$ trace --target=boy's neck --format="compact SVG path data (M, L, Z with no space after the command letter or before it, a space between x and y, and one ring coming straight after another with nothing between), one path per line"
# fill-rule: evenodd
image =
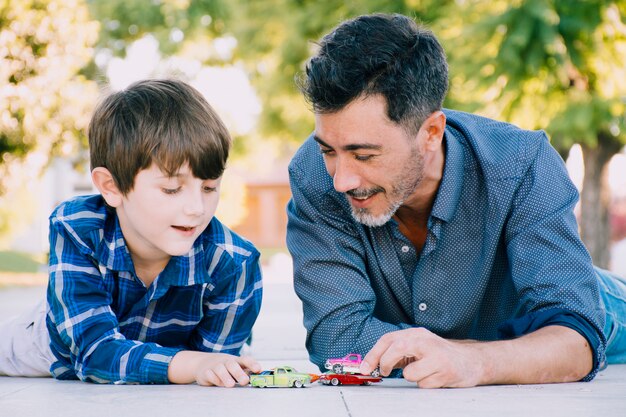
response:
M156 278L165 268L171 257L166 259L156 260L151 261L149 260L145 260L131 253L131 257L133 261L135 272L138 278L143 282L146 287L149 287Z

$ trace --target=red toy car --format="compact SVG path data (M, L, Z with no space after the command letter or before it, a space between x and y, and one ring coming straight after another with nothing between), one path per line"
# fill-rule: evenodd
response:
M320 375L318 382L319 382L325 385L331 385L335 386L340 385L369 385L376 382L381 382L383 378L368 375L354 374L344 374L330 373L331 372Z

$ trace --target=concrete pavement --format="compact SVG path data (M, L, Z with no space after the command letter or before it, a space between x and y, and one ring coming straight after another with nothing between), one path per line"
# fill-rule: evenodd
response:
M315 383L303 389L238 387L233 389L199 387L195 385L127 386L100 385L78 382L57 381L51 378L16 378L0 377L0 417L149 416L272 416L324 417L433 416L527 416L532 415L556 417L597 416L626 416L626 365L608 367L591 383L518 386L514 385L463 389L423 390L403 380L386 379L381 383L365 387L357 386L330 387ZM283 269L290 267L282 262L266 267L265 293L262 311L254 330L251 352L265 368L281 365L290 365L301 371L317 372L317 368L308 361L304 345L301 306ZM44 292L44 287L0 288L0 317L30 307Z

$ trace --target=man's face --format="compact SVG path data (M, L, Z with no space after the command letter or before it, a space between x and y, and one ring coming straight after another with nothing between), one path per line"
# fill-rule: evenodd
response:
M133 261L166 261L172 256L180 256L188 253L196 239L208 225L214 215L219 199L219 188L221 179L213 180L204 180L194 177L188 165L183 165L175 176L169 177L153 163L149 168L140 171L135 178L133 189L123 198L116 209L124 236L133 256Z
M378 95L355 100L338 112L326 114L315 114L315 140L319 143L327 170L333 178L335 191L344 193L351 205L353 218L367 226L380 226L389 221L399 207L405 203L420 185L424 176L424 159L419 147L418 134L411 136L400 126L392 122L386 115L386 104L383 96Z

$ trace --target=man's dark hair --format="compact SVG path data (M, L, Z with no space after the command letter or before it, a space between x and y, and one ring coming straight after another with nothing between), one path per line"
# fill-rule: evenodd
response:
M443 49L431 31L418 25L411 19L402 15L373 14L362 16L343 22L320 40L318 53L306 64L306 74L298 80L299 88L316 113L335 113L357 98L380 94L386 98L388 117L411 132L416 132L427 117L433 112L441 109L448 85L448 67Z
M154 162L166 175L175 175L184 163L188 163L193 175L201 179L216 179L222 175L228 157L231 140L229 133L218 115L199 92L185 82L173 79L154 79L136 82L124 90L110 94L97 107L90 122L88 133L90 149L91 168L104 167L110 171L119 190L125 195L132 190L135 178L139 171L148 168Z

